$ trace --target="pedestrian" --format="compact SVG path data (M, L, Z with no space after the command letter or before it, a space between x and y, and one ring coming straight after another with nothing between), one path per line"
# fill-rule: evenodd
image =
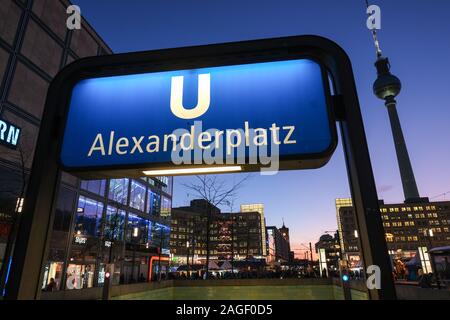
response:
M54 278L50 278L50 280L46 287L46 291L47 291L51 292L56 290L57 285Z

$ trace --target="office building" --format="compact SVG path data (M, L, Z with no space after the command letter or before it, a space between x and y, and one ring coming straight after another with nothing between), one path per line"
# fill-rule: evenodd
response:
M264 211L264 204L242 204L240 207L240 211L243 212L258 212L260 215L261 227L260 225L262 238L261 240L262 250L263 253L267 251L266 244L266 225Z
M419 247L425 247L430 248L450 245L450 201L432 202L425 202L421 201L416 203L409 202L405 203L389 204L380 201L380 213L383 223L387 245L390 254L398 258L409 258L415 255ZM352 204L351 199L337 199L336 203L339 231L339 235L344 256L350 261L357 261L359 258L359 251L358 236L354 211Z
M211 261L220 261L239 260L245 260L257 258L261 258L263 255L261 240L261 216L259 212L239 212L231 213L223 212L218 208L208 203L206 200L197 199L191 201L190 206L173 208L171 215L172 219L170 241L170 246L174 264L204 264L206 259L207 249L207 215L210 214L210 231L209 249Z

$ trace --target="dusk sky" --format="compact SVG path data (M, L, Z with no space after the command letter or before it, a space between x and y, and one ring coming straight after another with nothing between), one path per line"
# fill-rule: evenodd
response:
M76 0L84 16L116 53L296 35L312 34L328 37L342 46L352 60L379 198L389 203L403 201L403 195L387 111L383 103L372 94L372 84L376 77L374 65L375 51L371 36L366 26L365 0L294 0L290 1L280 0L225 0L160 0ZM420 194L432 198L450 190L450 121L450 82L448 78L450 71L450 18L450 0L421 1L391 0L369 1L382 7L382 18L379 36L383 53L390 58L393 73L401 79L404 88L398 97L398 110ZM316 242L324 230L336 230L335 198L350 196L342 147L340 143L330 162L319 170L285 171L274 176L262 176L254 174L241 190L237 203L265 203L267 225L281 226L282 217L291 231L291 244L294 249L301 247L299 243ZM173 207L187 204L191 198L181 184L193 178L175 178ZM450 200L450 194L432 200ZM227 179L240 179L234 175L222 175Z

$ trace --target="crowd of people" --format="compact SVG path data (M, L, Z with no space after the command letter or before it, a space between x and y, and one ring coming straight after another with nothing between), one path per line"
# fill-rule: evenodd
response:
M339 271L335 270L324 270L321 272L316 268L309 266L305 268L301 268L281 270L282 269L274 270L239 270L213 271L209 271L208 279L283 279L294 279L313 278L317 278L340 277ZM170 280L190 280L205 279L205 270L198 270L194 272L188 272L184 270L181 272L172 272L168 274L167 279ZM353 279L360 279L362 275L357 271L355 272L351 271L349 275Z

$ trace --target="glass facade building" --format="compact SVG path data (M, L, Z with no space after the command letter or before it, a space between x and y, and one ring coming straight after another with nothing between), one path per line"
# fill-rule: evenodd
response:
M158 271L159 263L151 264L164 255L168 256L168 238L172 191L172 180L166 177L134 179L121 179L82 181L63 171L57 197L47 260L44 267L43 289L52 277L57 284L57 289L76 289L101 286L104 281L105 263L114 263L113 284L150 280L149 276ZM9 259L12 253L16 230L21 218L22 207L26 191L48 88L50 83L59 70L77 59L92 56L111 54L112 51L85 19L81 20L81 29L69 30L66 25L67 9L72 3L67 0L0 0L0 120L4 120L21 129L17 148L13 149L0 144L0 288L7 282Z
M104 281L106 264L114 264L114 270L111 281L114 285L151 281L148 275L160 273L157 269L160 264L152 264L151 261L158 261L160 257L169 258L170 214L172 187L172 178L161 180L154 178L142 178L138 180L125 178L80 182L77 188L62 184L59 192L49 253L45 267L42 288L44 290L52 278L56 283L56 290L66 290L88 288L102 285ZM163 211L159 201L153 200L162 197L168 199L168 211ZM166 273L167 262L161 262L161 272Z

